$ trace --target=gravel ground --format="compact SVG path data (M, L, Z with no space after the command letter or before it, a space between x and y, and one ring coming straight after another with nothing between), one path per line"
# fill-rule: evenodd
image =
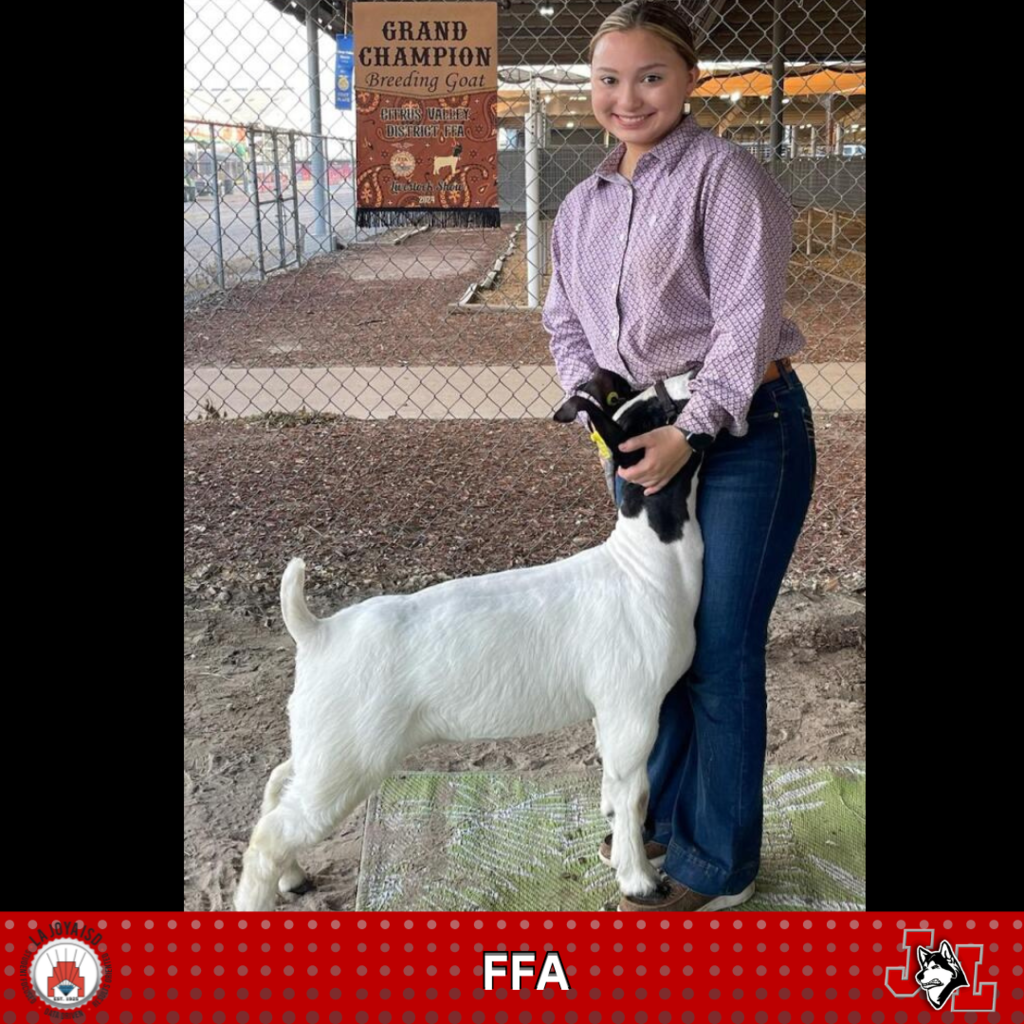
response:
M280 575L289 558L299 554L307 561L310 593L335 601L353 594L412 591L449 576L470 575L547 562L602 542L612 530L616 512L602 477L595 449L579 425L540 420L363 421L338 417L269 415L256 418L184 424L184 538L185 602L258 597L274 605ZM786 581L805 589L864 588L864 417L847 414L817 419L818 471L816 493Z

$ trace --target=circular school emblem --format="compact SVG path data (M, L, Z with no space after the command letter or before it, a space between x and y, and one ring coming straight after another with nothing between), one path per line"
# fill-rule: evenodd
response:
M30 980L39 998L50 1006L66 1010L79 1008L89 1002L95 995L99 987L101 978L101 968L98 955L92 947L81 940L69 938L56 938L36 948L29 970Z

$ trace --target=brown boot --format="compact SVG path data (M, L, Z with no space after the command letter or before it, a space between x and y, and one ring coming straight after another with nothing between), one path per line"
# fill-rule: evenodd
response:
M671 911L693 912L698 911L719 911L745 903L755 892L755 883L751 882L739 894L725 895L703 895L692 890L671 878L664 876L657 892L647 897L633 897L623 896L618 906L618 911L654 911L658 912Z

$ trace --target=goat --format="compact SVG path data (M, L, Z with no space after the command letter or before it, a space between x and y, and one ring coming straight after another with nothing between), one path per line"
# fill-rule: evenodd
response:
M415 749L430 742L502 738L537 734L593 717L602 761L601 811L613 825L612 865L623 894L646 897L658 888L659 876L643 852L642 831L650 797L646 764L656 738L661 700L691 665L695 644L694 623L702 582L703 543L695 512L700 455L697 451L660 491L646 497L642 486L626 481L614 531L602 544L548 564L446 581L412 594L376 596L321 620L311 615L304 598L304 561L293 557L283 573L280 592L283 619L297 646L294 690L288 702L291 754L270 776L233 900L237 911L272 910L276 892L309 890L295 853L327 837ZM558 422L572 422L584 411L611 451L616 466L640 462L644 449L620 453L617 446L626 439L671 423L689 398L689 373L667 379L657 395L654 387L638 392L612 371L602 370L577 388L599 401L572 394L552 416Z

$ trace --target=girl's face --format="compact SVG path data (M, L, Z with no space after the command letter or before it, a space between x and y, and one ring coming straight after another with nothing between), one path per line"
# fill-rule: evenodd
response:
M636 153L648 150L678 124L687 98L696 86L699 76L699 68L688 69L686 62L676 49L660 36L642 29L608 32L602 36L595 47L591 67L592 105L597 120L607 131L627 144L627 148ZM622 120L620 115L644 115L644 120L631 122Z

